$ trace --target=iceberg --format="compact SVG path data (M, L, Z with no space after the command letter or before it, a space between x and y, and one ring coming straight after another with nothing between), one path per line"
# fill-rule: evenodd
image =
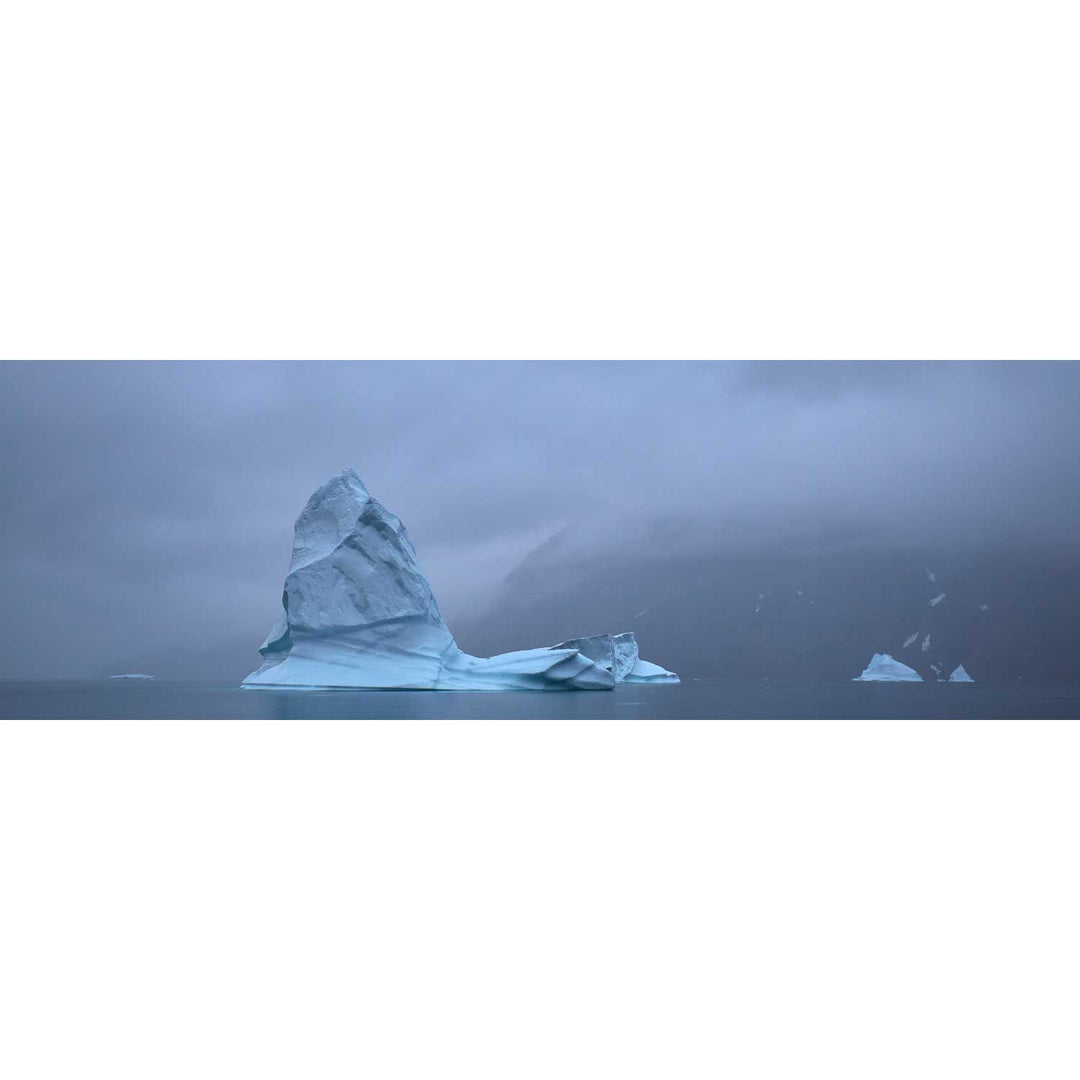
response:
M896 660L887 654L874 654L869 664L859 676L851 681L923 681L921 676L915 670Z
M961 664L956 667L949 677L948 682L962 682L973 683L974 681Z
M678 681L676 675L640 660L633 634L605 635L574 639L556 645L480 658L461 652L446 625L402 522L370 495L354 470L346 469L314 492L296 521L292 557L282 596L282 612L259 649L264 662L240 684L245 688L490 690L606 690L623 681Z
M129 674L118 674L109 676L110 679L124 679L147 680L153 680L154 676L147 674L131 673Z

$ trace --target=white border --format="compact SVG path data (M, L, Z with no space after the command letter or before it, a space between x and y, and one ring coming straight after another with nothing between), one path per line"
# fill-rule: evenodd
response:
M1 1008L6 1024L0 1059L6 1077L448 1077L833 1077L1019 1077L1072 1080L1080 1061L1075 1035L1078 877L1074 852L1080 793L1074 777L1080 726L1066 723L26 723L0 726Z
M149 5L131 0L45 0L8 6L0 39L4 167L0 176L0 356L31 358L1078 358L1075 298L1080 292L1080 145L1072 135L1079 92L1076 4L1043 0L989 4L965 0L616 3L612 0L508 4L485 0L271 4L242 0Z

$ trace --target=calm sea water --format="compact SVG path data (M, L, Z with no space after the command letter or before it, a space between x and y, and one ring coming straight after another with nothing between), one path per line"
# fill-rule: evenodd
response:
M610 692L252 691L231 686L132 681L0 682L0 719L324 719L347 720L396 719L510 719L593 720L626 719L1080 719L1080 685L888 683L795 684L733 683L701 680L666 686L623 685Z

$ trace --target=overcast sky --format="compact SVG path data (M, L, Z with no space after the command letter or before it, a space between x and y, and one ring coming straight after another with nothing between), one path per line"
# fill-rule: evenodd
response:
M559 529L580 529L583 547L635 543L637 523L664 516L684 521L679 544L692 554L826 526L863 543L945 536L979 544L1019 538L1072 550L1080 525L1079 365L1057 363L412 362L376 363L86 362L0 364L0 448L3 452L0 582L5 597L0 677L82 676L130 655L202 641L251 639L252 656L279 608L295 517L312 491L334 472L353 465L374 495L404 520L449 623L489 601L502 579L531 550Z

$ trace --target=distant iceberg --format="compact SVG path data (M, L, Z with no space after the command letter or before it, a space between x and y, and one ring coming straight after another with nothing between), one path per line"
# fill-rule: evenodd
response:
M956 667L949 677L949 682L962 682L973 683L974 681L961 664Z
M851 681L923 681L918 672L893 658L887 654L874 654L869 664L859 676Z
M568 640L557 645L479 658L462 652L447 628L402 522L370 495L354 470L348 469L332 478L312 495L296 522L292 560L282 596L283 611L260 648L264 663L241 683L244 688L511 690L611 689L619 682L679 682L677 675L640 659L634 634L602 635Z
M110 679L124 679L147 680L153 680L154 676L148 674L132 673L130 674L118 674L109 676Z

